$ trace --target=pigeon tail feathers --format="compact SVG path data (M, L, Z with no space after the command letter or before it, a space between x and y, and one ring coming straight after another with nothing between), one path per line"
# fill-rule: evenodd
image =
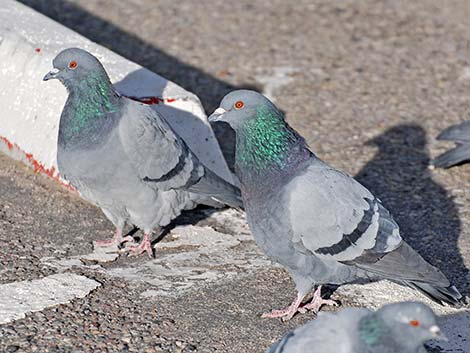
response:
M454 307L458 308L466 304L465 299L456 288L452 285L447 287L443 287L427 283L412 281L403 281L406 285L419 291L427 297L437 303L441 305L447 304Z
M459 145L453 149L450 150L439 156L432 161L433 165L440 168L449 168L453 166L457 165L470 160L470 144L465 144L463 145Z

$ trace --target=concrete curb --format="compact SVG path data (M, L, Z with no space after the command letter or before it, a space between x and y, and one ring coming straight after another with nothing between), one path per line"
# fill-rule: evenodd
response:
M158 75L106 49L35 11L13 0L3 0L0 14L0 104L2 108L0 118L0 151L33 167L35 171L43 173L62 182L56 163L56 148L59 118L66 98L66 91L59 82L43 82L41 77L51 69L53 56L66 47L79 47L90 51L100 59L108 72L118 91L122 94L152 105L154 109L164 114L170 124L182 137L202 162L226 180L233 181L232 177L198 97Z

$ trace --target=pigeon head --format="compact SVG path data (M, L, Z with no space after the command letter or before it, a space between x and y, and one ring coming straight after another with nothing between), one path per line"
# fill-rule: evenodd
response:
M432 310L423 303L415 302L402 302L404 303L390 304L383 307L369 317L364 318L361 327L362 338L367 342L372 345L383 340L385 336L391 337L404 351L413 351L421 346L427 341L433 339L447 339L441 332L436 320L436 316Z
M274 119L282 120L282 114L271 101L261 94L257 92L249 90L237 90L231 92L224 97L221 102L220 105L208 119L212 122L222 121L227 123L236 131L243 127L245 123L253 120L259 117L261 111L269 113L272 117Z
M88 134L91 135L91 130L100 128L110 115L119 111L120 103L120 97L112 85L106 72L101 64L96 57L84 50L76 48L70 48L62 51L53 59L53 68L49 73L44 76L44 80L57 79L64 85L69 93L65 107L61 117L59 132L59 143L64 144L64 141L70 142L75 139L80 142L83 136Z
M97 81L102 81L110 85L109 79L102 65L97 58L85 50L77 48L69 48L60 52L53 60L53 69L44 76L43 80L57 79L63 83L69 90L76 85L92 80Z
M209 118L210 123L220 121L227 123L234 129L236 136L235 166L237 171L237 175L241 178L242 184L247 180L249 174L265 178L269 175L284 176L294 171L297 166L310 157L310 152L307 148L303 138L285 122L283 115L274 104L261 94L251 90L237 90L226 95L222 100L219 107ZM271 178L272 183L275 179Z

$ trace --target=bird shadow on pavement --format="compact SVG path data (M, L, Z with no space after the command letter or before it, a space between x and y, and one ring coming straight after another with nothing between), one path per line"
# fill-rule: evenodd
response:
M365 144L376 146L378 150L374 157L362 169L355 178L374 193L391 212L400 227L402 237L429 262L442 270L452 283L456 285L463 295L469 295L469 288L466 280L468 273L459 249L458 242L461 230L461 223L458 216L458 209L453 199L442 186L435 182L428 167L430 158L427 151L425 130L417 124L404 124L389 129L379 136L370 140Z

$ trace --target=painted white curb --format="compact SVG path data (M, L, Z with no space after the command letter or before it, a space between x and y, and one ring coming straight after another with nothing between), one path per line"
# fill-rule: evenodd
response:
M0 19L0 150L12 157L23 161L32 166L36 171L44 173L61 181L56 164L56 147L60 114L66 99L66 89L57 81L42 82L42 78L52 67L52 60L58 52L68 47L79 47L89 51L98 57L102 62L119 92L124 95L137 98L151 104L153 108L163 113L170 124L200 159L206 165L222 177L229 181L233 180L198 97L156 74L106 49L24 5L12 0L1 0Z

